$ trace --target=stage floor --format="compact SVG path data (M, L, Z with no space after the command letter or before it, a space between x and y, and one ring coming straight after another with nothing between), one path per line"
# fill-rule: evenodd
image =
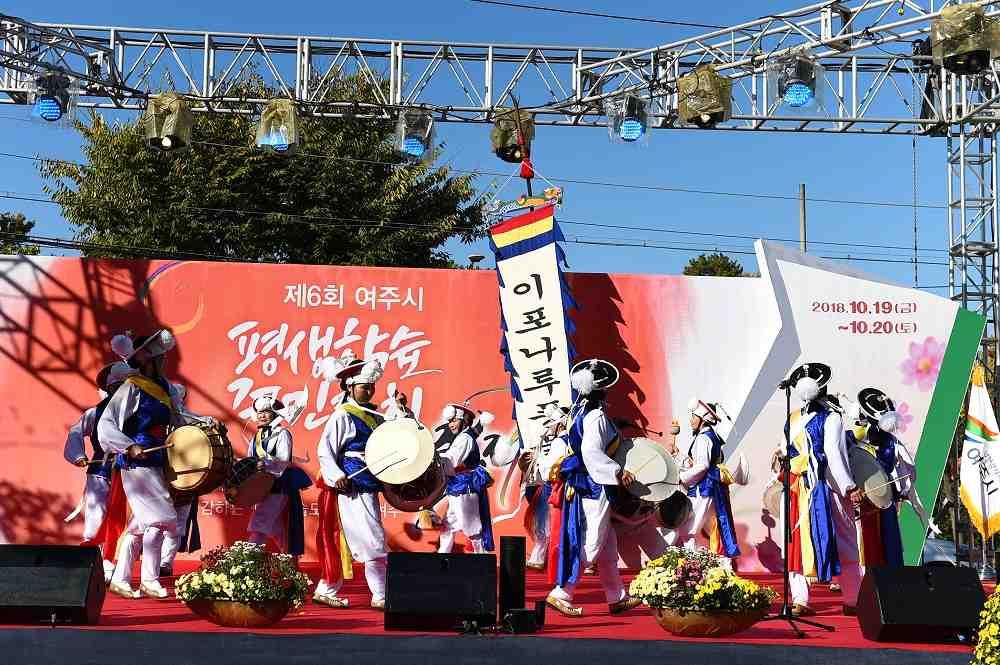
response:
M582 653L588 662L591 648L638 655L647 653L661 659L667 650L701 662L725 662L739 655L740 662L782 662L793 653L808 658L851 658L855 665L872 662L943 663L968 663L972 649L958 644L939 645L878 643L863 639L856 618L842 616L840 596L821 586L814 587L815 619L834 627L833 633L805 627L806 638L796 638L785 622L765 622L736 636L720 639L679 639L662 630L646 608L640 607L620 616L609 615L597 577L586 576L579 586L578 599L585 609L583 617L572 619L548 611L544 630L532 636L451 637L448 633L437 633L435 638L412 639L429 633L385 632L382 627L382 614L368 607L369 597L360 568L343 592L352 604L350 609L337 610L309 602L274 628L254 630L250 636L244 630L221 628L197 618L173 597L162 601L145 598L131 602L108 593L99 626L65 627L44 630L10 626L0 628L0 648L7 656L24 648L28 655L41 645L54 656L65 648L68 655L83 649L86 653L101 654L103 665L115 662L113 645L120 643L129 664L144 663L138 654L145 652L154 663L181 642L212 650L213 656L172 662L245 663L265 644L253 636L294 638L294 647L282 639L272 642L282 662L289 662L286 647L304 656L299 645L324 643L335 649L344 649L361 656L369 652L378 661L394 652L401 662L455 662L446 652L454 646L464 650L476 644L487 650L500 649L513 657L524 648L552 652L553 662L565 662L565 656L589 643ZM527 597L530 601L543 598L548 589L544 574L528 571ZM779 576L748 575L780 591ZM445 651L438 659L431 658L430 644L440 643ZM315 580L316 570L307 565L304 570ZM6 662L28 662L15 657ZM56 657L42 662L63 662Z

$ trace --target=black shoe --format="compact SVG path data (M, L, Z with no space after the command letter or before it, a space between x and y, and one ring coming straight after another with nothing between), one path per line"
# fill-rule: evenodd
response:
M161 566L159 570L159 577L173 577L173 573L172 566Z

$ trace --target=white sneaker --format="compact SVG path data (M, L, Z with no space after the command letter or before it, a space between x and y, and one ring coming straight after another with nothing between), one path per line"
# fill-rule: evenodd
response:
M160 599L160 600L168 598L168 593L156 579L152 581L145 581L140 584L140 589L141 593L155 599Z
M106 584L110 584L115 567L114 563L105 559L103 562L104 576L104 580Z
M137 599L140 597L140 593L132 588L127 582L111 581L109 584L108 590L112 593L127 599Z

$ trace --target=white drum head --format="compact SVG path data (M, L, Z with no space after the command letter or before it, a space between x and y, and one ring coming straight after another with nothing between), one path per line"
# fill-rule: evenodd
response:
M762 507L768 511L770 515L776 518L780 518L783 502L783 484L775 478L768 485L765 489L762 498Z
M868 500L879 509L889 508L893 502L893 485L877 460L873 451L865 445L853 445L849 451L849 458L853 478L858 489L862 490Z
M639 498L655 503L666 499L680 488L679 471L677 464L668 452L659 444L649 439L641 438L623 439L613 457L616 462L635 476L636 480L627 490Z
M435 457L435 449L431 430L410 417L385 422L374 430L367 443L364 455L365 462L374 476L384 483L395 485L408 483L416 479L428 469Z

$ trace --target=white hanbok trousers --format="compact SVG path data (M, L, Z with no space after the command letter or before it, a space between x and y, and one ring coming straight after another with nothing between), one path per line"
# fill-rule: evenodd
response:
M585 522L584 529L584 545L582 554L581 569L595 564L608 603L614 603L623 600L626 596L625 588L618 567L619 558L616 533L610 521L610 504L606 496L606 492L602 492L598 499L581 499ZM563 586L556 586L549 594L566 602L572 602L577 581Z

